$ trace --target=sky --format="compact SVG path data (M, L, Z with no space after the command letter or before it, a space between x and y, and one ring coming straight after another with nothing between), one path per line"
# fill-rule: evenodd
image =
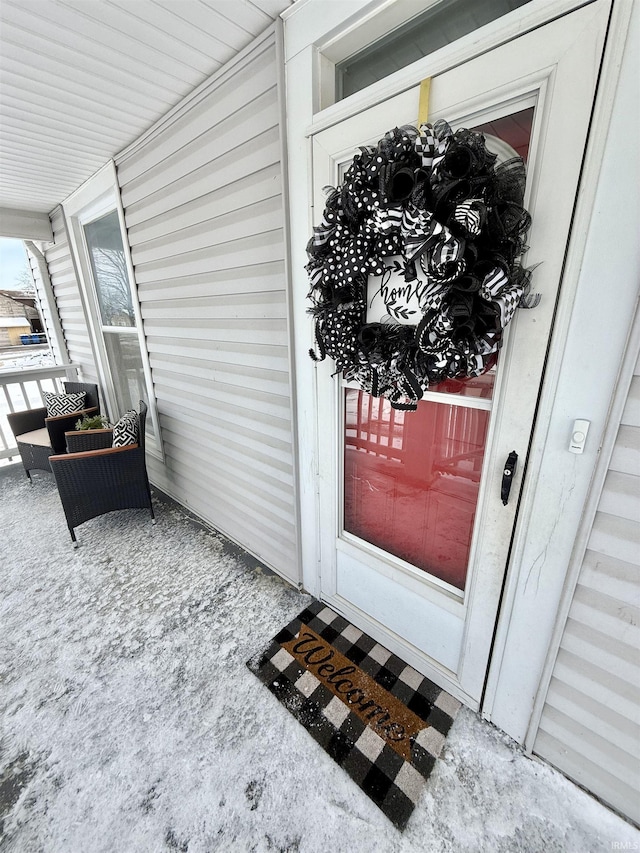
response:
M7 238L0 238L0 289L21 289L18 281L19 275L22 270L27 268L27 262L25 249L22 241L17 239Z

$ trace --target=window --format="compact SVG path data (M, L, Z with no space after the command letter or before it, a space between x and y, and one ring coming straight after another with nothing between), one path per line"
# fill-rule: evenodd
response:
M113 211L83 226L99 311L99 323L111 372L118 413L122 413L132 407L136 407L140 399L147 399L144 370L130 281L117 211Z
M442 0L429 6L427 10L343 61L336 64L336 100L340 100L380 80L398 70L525 4L531 0Z
M150 370L137 294L135 287L114 165L110 162L63 204L71 243L80 277L86 316L109 417L114 421L130 408L138 408L141 399L147 403L151 417L147 419L148 447L151 452L160 452L159 432Z
M32 369L36 367L54 365L54 358L46 336L39 295L36 291L33 273L29 261L24 240L0 237L0 370Z

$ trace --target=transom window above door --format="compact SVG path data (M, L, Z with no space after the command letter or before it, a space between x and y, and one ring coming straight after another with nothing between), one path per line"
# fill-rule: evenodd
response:
M341 100L361 90L419 59L524 5L531 0L442 0L432 4L424 11L375 42L335 65L336 83L336 101Z

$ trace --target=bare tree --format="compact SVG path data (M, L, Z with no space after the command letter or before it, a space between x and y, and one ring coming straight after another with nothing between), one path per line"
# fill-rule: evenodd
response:
M26 265L18 272L14 278L15 289L20 290L33 292L35 290L33 277L31 269Z
M91 254L99 299L104 322L108 325L135 325L135 321L130 289L129 281L124 252L116 248L92 247Z

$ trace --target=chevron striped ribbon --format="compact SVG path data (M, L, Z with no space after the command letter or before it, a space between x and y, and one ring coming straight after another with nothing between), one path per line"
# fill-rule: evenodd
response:
M463 257L464 244L451 235L446 228L446 235L441 236L439 245L431 249L429 253L420 255L420 263L425 274L435 279L442 284L453 281L465 271L465 263Z
M490 300L497 296L504 287L508 284L508 280L504 270L496 266L492 271L485 276L480 289L480 296L485 299Z
M479 200L469 199L456 206L453 215L453 219L471 236L479 236L481 229L482 219L480 211L478 208Z
M405 242L405 248L404 255L408 261L413 261L420 257L437 237L446 231L444 226L436 220L430 212L426 210L422 211L415 208L407 208L403 212L401 228L401 232Z
M396 206L383 209L377 208L374 213L374 224L376 230L384 234L396 229L400 228L403 217L403 210L401 205Z

